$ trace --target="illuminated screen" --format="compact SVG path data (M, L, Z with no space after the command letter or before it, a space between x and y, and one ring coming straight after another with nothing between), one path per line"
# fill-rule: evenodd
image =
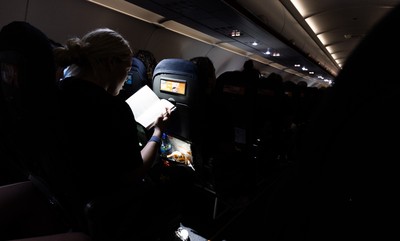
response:
M166 92L183 95L187 94L186 93L186 82L180 82L175 80L167 79L161 79L160 88L161 91Z

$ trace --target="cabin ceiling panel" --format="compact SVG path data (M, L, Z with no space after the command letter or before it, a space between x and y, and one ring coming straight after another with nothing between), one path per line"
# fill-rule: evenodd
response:
M227 4L228 1L212 0L188 0L184 1L174 0L151 0L147 1L133 0L126 0L129 2L147 9L163 16L167 19L171 19L187 26L203 32L221 40L221 42L229 43L250 53L270 60L284 66L292 68L297 62L310 67L332 79L332 74L322 67L317 65L307 54L298 51L269 32L263 27L255 23L253 19ZM229 36L234 29L239 30L243 35L236 38ZM274 57L264 54L268 49L281 55L278 57ZM256 46L251 45L255 40L259 44Z
M168 19L172 19L182 24L203 32L218 39L223 43L229 43L246 51L272 61L277 64L292 68L296 62L306 66L310 70L332 77L336 76L349 56L363 38L383 16L400 3L400 0L327 0L321 1L299 0L282 0L276 1L264 0L128 0L127 1L157 13ZM268 56L262 54L269 48L280 52L280 58ZM234 38L229 35L233 28L243 33L242 37ZM293 4L297 2L301 4L301 10L297 10ZM251 45L254 40L260 44L256 46Z

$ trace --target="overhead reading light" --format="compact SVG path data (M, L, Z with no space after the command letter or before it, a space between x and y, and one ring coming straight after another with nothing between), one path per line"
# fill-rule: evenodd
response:
M235 29L236 30L232 30L231 35L231 37L240 37L241 36L241 32L240 31Z

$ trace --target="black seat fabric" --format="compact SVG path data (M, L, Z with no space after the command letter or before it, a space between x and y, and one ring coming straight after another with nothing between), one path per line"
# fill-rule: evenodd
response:
M153 91L157 94L159 98L172 100L176 104L176 109L174 113L171 117L168 133L182 138L186 140L192 140L193 131L195 120L194 116L197 102L199 97L198 89L199 85L197 78L197 68L195 64L185 59L179 59L171 58L161 60L156 66L153 73ZM175 92L177 88L170 91L160 89L165 85L161 81L173 81L170 83L179 84L179 86L181 93Z

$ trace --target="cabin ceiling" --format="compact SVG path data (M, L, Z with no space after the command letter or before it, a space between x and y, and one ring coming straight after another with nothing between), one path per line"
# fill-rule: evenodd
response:
M400 0L326 0L320 1L292 0L170 0L126 0L126 1L165 17L164 21L174 20L179 23L202 32L246 51L270 60L294 71L302 72L306 75L312 71L316 75L321 75L325 78L334 79L340 71L341 67L355 47L381 17L400 3ZM242 36L234 37L230 36L233 30L239 30ZM302 6L301 13L294 7L294 1ZM308 69L306 73L300 69L296 68L295 63ZM279 53L281 56L273 56L272 53ZM251 44L256 41L257 47ZM309 24L315 25L313 30ZM270 55L265 54L269 49Z

